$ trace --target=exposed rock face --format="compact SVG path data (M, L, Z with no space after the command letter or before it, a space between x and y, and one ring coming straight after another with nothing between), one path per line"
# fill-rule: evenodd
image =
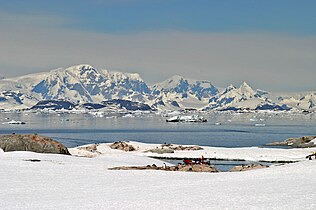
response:
M59 110L63 109L68 110L74 109L75 108L75 104L72 103L67 101L61 100L44 100L46 101L41 101L39 102L34 106L30 109L44 109Z
M105 105L96 103L85 103L81 105L78 106L89 110L97 109L101 109L106 107Z
M180 145L166 144L162 144L160 149L158 147L154 149L148 150L146 152L158 153L159 154L170 153L174 153L174 151L188 151L203 150L203 148L199 146L184 146Z
M273 142L265 145L268 146L290 146L294 148L303 148L312 147L316 147L316 145L312 140L316 139L316 136L302 136L304 137L294 138L290 138L284 141L280 142Z
M191 165L184 165L172 166L158 167L155 165L149 166L151 165L145 166L124 166L120 167L110 168L110 170L157 170L172 171L176 171L195 172L208 172L212 173L219 172L214 166L202 164L193 164Z
M128 145L127 143L120 141L119 142L115 142L112 144L110 146L111 149L116 149L124 151L134 151L137 149L135 148L131 145Z
M186 150L184 151L190 151L203 150L203 148L199 146L184 146L180 145L178 146L174 145L170 145L169 148L175 150L182 151ZM164 147L164 145L161 146Z
M236 166L230 169L229 172L245 171L257 169L265 168L269 167L264 165L258 164L250 164L248 165L242 165Z
M58 142L46 137L33 134L28 135L26 134L13 134L11 135L4 135L0 136L0 147L4 152L15 151L28 151L40 153L48 153L61 154L70 155L70 154L67 148L62 144Z
M152 108L148 105L143 103L130 101L131 100L114 99L113 100L105 101L102 102L105 107L109 107L113 106L117 108L124 109L131 111L141 110L142 111L152 111Z

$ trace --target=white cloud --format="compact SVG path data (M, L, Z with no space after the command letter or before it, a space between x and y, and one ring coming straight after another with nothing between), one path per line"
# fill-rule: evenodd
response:
M256 87L274 90L294 90L315 89L314 81L316 77L316 37L298 37L281 34L246 33L241 34L217 33L197 33L185 31L161 31L122 35L97 33L72 30L61 27L66 20L52 17L27 16L24 20L23 16L15 17L5 14L0 14L0 19L7 18L8 22L0 21L0 74L8 76L20 75L38 71L44 71L62 66L66 67L74 64L89 63L98 67L104 67L126 71L139 72L145 80L151 82L161 80L173 75L178 74L193 78L211 80L215 85L225 86L231 83L238 83L245 80Z

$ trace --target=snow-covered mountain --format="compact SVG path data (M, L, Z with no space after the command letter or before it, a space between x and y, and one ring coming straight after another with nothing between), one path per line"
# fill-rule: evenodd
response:
M294 108L301 110L305 110L314 111L316 110L316 91L314 92L294 93L286 95L287 94L277 94L276 100L280 103L282 103ZM272 98L274 95L274 98L276 94L274 94L270 97Z
M89 65L84 64L74 66L67 68L60 68L47 72L32 74L14 78L6 78L0 80L0 109L21 109L30 108L42 101L57 100L67 101L75 105L81 104L81 107L103 107L102 102L118 99L148 105L153 109L164 110L194 109L203 110L238 110L242 109L261 110L301 110L316 111L316 92L292 93L272 93L258 89L254 90L245 82L238 88L232 85L220 91L210 81L206 81L187 79L180 76L174 76L162 82L149 87L137 73L127 73L110 71L103 69L97 69ZM83 106L87 104L90 106Z
M139 101L143 101L145 95L150 93L150 91L146 84L138 74L133 74L117 72L112 72L105 70L100 70L100 71L89 65L80 65L67 68L68 69L60 69L53 71L32 89L32 91L41 95L43 99L49 100L50 99L58 99L62 98L66 100L77 102L100 102L106 99L130 99Z
M70 101L75 103L94 102L99 102L112 99L125 99L135 101L146 101L147 94L150 94L150 90L146 84L137 73L133 74L129 73L115 72L104 70L98 70L89 65L78 65L63 69L61 68L45 73L34 74L10 79L4 79L0 81L0 89L3 94L8 91L16 93L17 97L28 97L33 99L33 104L41 100L48 100L61 99ZM23 98L20 98L20 104L24 104Z
M156 84L151 87L153 91L153 95L158 99L158 103L163 104L165 107L167 103L169 106L185 108L200 108L207 103L210 97L214 96L218 93L218 89L209 81L202 81L190 79L186 79L180 76L176 75L160 83Z
M240 108L244 108L246 107L251 109L255 109L257 105L262 103L263 102L269 102L269 98L268 100L264 95L267 93L264 91L256 91L251 88L245 81L239 88L235 87L236 86L231 85L226 88L221 92L214 96L209 99L209 103L207 107L204 109L227 109Z
M209 104L202 110L241 110L245 109L252 110L290 110L291 107L281 101L276 102L269 98L269 92L258 89L256 90L252 89L246 82L243 82L239 88L235 87L236 86L231 85L226 88L221 92L209 99Z

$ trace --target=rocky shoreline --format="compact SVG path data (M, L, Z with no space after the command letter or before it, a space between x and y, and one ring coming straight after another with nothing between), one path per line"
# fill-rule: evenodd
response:
M294 138L290 138L280 142L274 142L266 144L265 146L286 146L294 148L307 148L316 147L316 136L302 136L304 137Z

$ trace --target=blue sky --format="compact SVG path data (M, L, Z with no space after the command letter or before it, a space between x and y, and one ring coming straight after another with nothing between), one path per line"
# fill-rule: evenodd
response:
M109 33L120 33L172 29L179 30L217 32L244 32L255 31L288 33L302 35L314 35L316 32L316 1L312 0L206 0L97 0L30 0L24 1L19 0L1 1L1 11L20 14L32 14L56 16L62 17L70 21L63 26L77 29Z
M98 67L130 72L139 72L144 80L151 83L161 81L176 74L191 78L211 80L216 86L224 87L232 83L236 85L245 81L257 88L280 91L292 91L315 90L316 67L316 1L310 0L165 0L38 0L0 0L0 76L10 77L83 63L87 63Z

